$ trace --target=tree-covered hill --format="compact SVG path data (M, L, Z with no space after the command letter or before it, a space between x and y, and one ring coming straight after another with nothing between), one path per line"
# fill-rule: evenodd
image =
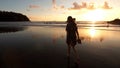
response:
M5 11L0 11L0 21L8 22L11 21L30 21L28 17L20 13L11 12Z
M120 19L118 18L111 21L108 21L108 23L113 24L120 25Z

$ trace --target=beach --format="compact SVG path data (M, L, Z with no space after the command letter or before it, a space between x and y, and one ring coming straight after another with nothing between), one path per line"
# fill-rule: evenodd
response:
M26 26L25 24L20 25L21 26L28 27L25 29L20 31L12 32L8 32L0 33L0 56L1 68L11 68L9 67L16 68L119 68L120 66L120 47L119 43L120 39L120 33L119 29L120 27L95 27L95 23L94 26L88 23L88 26L83 28L79 23L79 25L78 29L82 44L77 44L75 47L77 52L79 56L79 62L78 66L76 66L74 52L71 50L70 58L68 60L67 53L66 34L65 28L66 24L55 24L51 25L47 24L34 24ZM110 25L113 26L115 25Z

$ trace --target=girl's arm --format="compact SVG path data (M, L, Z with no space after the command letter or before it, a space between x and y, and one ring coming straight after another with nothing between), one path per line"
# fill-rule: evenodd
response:
M76 25L76 29L77 39L79 39L79 34L77 24Z
M77 37L79 40L79 33L77 28L76 35L77 33Z

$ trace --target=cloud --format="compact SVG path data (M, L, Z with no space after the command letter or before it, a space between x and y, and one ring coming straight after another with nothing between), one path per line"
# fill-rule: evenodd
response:
M41 10L41 7L37 5L29 5L26 9L26 11L30 11L34 9L39 9L40 8Z
M66 7L63 5L61 5L60 8L63 9Z
M94 3L90 3L87 8L90 9L95 9Z
M64 9L66 7L63 5L58 6L56 3L56 0L52 0L52 8L55 10Z
M55 8L56 8L56 0L52 0L52 7Z
M89 3L83 2L80 4L76 2L73 2L72 6L73 4L73 7L67 9L72 10L80 10L84 8L87 9L91 10L99 8L102 8L100 7L95 6L95 3ZM108 3L109 2L104 2L104 5L101 7L104 9L111 9L111 8Z
M92 9L94 9L94 3L87 4L86 2L82 2L81 4L76 3L78 2L73 2L73 7L69 8L71 10L79 10L83 8Z
M108 2L104 2L104 5L101 7L104 9L111 9L113 8L109 6Z
M77 10L83 8L81 7L85 7L80 5L76 2L74 2L73 5L74 6L68 9L75 10Z
M62 6L56 6L51 9L55 10L61 10L65 9L64 5L60 5Z
M82 2L82 6L80 7L85 8L87 7L87 3L86 2Z
M36 5L29 5L29 8L33 9L32 8L34 9L35 8L40 8L40 6Z

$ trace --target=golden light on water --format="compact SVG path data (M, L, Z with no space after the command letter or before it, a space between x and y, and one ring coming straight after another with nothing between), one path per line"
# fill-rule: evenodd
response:
M104 33L100 33L102 32L98 29L97 28L96 26L95 28L95 24L91 24L91 26L88 30L87 32L90 37L93 38L99 38L97 37L102 36L100 35Z
M98 32L95 28L95 24L94 23L89 26L91 26L89 30L88 31L89 36L93 38L93 37L97 36Z
M89 33L91 37L95 37L96 33L96 30L94 28L90 28Z

